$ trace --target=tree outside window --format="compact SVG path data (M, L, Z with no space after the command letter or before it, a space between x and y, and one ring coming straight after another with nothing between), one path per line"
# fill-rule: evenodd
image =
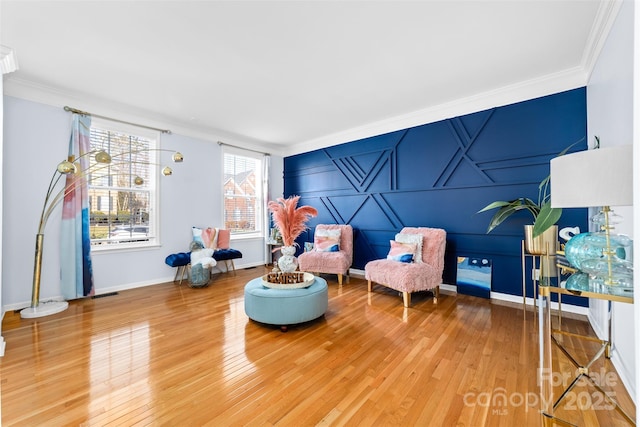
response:
M156 242L157 219L155 214L156 196L156 168L158 154L157 148L158 133L110 122L93 119L91 130L91 150L106 150L112 157L112 163L107 165L95 165L95 159L91 159L91 173L88 177L91 245L103 249L125 246L146 246Z

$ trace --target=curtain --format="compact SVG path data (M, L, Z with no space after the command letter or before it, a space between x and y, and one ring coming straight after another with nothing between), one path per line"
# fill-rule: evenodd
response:
M267 240L270 240L269 232L271 227L271 216L267 207L268 203L271 199L270 182L269 178L271 165L271 156L265 153L263 160L263 175L262 180L263 184L262 189L262 193L263 212L265 228L262 233ZM272 261L272 256L270 252L271 247L268 244L265 253L265 265L270 265Z
M69 160L74 159L78 168L77 173L66 175L65 193L62 210L60 263L61 267L61 290L65 299L73 299L93 295L94 291L90 247L89 208L87 174L89 166L91 116L73 114L72 130L69 146Z

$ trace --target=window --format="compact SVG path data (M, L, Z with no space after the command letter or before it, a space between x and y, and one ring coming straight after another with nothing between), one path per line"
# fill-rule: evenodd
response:
M264 204L263 189L263 158L261 154L226 146L223 146L223 192L224 222L225 228L230 230L232 234L249 236L262 235L263 223L263 208Z
M92 156L87 178L89 194L90 228L91 243L94 248L107 249L122 247L148 246L156 243L157 218L156 213L157 164L158 157L157 142L160 135L156 132L93 118L90 135L92 151L103 150L111 154L112 162L106 165L96 163Z

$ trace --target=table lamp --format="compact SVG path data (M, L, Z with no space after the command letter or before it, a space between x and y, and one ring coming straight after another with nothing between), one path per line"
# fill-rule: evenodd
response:
M601 212L593 217L592 221L598 224L600 231L580 234L571 238L565 245L565 256L572 265L589 276L589 284L595 286L605 286L601 291L619 295L633 296L633 270L632 263L625 259L626 255L625 247L631 244L630 237L613 233L615 224L620 222L621 217L613 213L609 206L627 206L633 204L632 183L632 145L623 145L578 152L557 157L551 160L551 206L555 208L602 207Z

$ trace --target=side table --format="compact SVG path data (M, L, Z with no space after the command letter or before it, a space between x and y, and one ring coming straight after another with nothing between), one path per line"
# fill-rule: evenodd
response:
M265 265L268 267L273 266L273 263L276 262L279 257L274 251L275 250L279 247L283 246L283 244L284 243L273 240L266 239L266 249L268 253L268 263Z
M633 304L633 298L607 293L606 287L598 287L590 284L588 291L567 290L562 283L554 284L540 282L539 291L539 331L540 353L539 381L541 401L541 411L545 425L573 425L555 416L555 411L563 400L580 380L584 379L602 394L603 400L609 402L622 417L631 425L636 425L635 420L621 408L617 402L613 399L589 373L591 367L601 356L610 357L611 343L611 305L613 301ZM557 330L553 328L551 322L551 297L554 293L558 295L571 295L608 301L609 309L608 323L609 321L607 340L601 340L593 337L581 335L562 330L560 323ZM561 351L575 367L577 373L575 377L558 398L554 400L554 377L552 358L552 349L554 345ZM555 335L564 335L596 342L601 344L600 348L587 364L581 365L557 339Z

